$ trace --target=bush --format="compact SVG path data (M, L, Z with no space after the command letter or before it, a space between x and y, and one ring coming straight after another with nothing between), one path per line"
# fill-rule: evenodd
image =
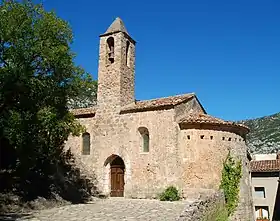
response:
M160 197L160 201L178 201L180 198L179 193L176 187L172 186L171 186L167 188L164 192L160 194L159 199Z

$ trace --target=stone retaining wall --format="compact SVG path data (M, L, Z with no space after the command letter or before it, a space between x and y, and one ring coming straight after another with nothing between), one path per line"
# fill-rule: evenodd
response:
M177 219L177 221L215 221L218 213L222 211L225 206L224 196L222 192L216 192L214 193L210 193L207 195L202 195L201 198L194 201L188 205L186 207L182 213Z

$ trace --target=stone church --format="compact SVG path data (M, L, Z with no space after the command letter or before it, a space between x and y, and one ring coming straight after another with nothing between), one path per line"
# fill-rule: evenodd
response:
M245 138L249 130L246 126L223 120L208 115L194 93L185 94L149 100L135 100L135 50L136 42L128 33L121 19L117 18L100 38L98 80L97 106L71 110L85 128L87 132L79 137L69 137L65 148L70 148L78 160L81 167L89 176L96 176L97 186L102 193L112 197L145 198L154 198L168 186L173 185L179 189L182 197L194 197L209 190L217 190L219 187L223 162L230 151L235 156L242 159L243 171L240 193L240 204L245 214L250 212L251 194L248 164L249 160Z

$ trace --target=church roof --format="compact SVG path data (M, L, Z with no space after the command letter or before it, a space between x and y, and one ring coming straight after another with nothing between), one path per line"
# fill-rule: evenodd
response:
M202 124L207 125L205 124L212 125L218 125L216 126L222 125L227 126L234 127L245 130L248 134L249 130L250 129L246 126L242 124L238 124L234 122L230 121L226 121L209 115L208 114L198 113L193 113L195 114L191 114L186 117L181 119L179 123L180 124Z
M122 20L118 17L114 20L114 21L109 27L105 33L102 35L105 35L117 32L122 32L127 34L128 35L129 35L126 29Z
M279 159L276 159L272 160L254 160L250 162L251 173L252 172L280 172L280 161Z
M190 93L188 94L178 95L167 97L160 98L156 99L137 101L135 101L135 103L130 104L126 106L121 109L121 113L127 113L144 111L151 110L165 109L174 107L174 106L189 100L194 97L195 97L195 93ZM77 117L81 117L94 116L96 112L96 108L94 105L93 107L85 108L71 109L70 111Z
M96 111L96 108L94 107L91 107L87 108L83 108L71 109L70 111L74 116L79 117L94 116Z
M190 93L188 94L178 95L167 97L160 98L156 99L146 100L139 101L135 101L135 103L127 105L128 106L123 107L121 111L122 113L135 112L150 110L162 109L171 108L190 99L196 96L195 95L194 93Z

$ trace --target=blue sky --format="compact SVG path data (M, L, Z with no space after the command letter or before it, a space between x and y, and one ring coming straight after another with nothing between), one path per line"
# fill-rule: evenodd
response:
M280 112L280 12L280 0L236 0L232 1L218 0L175 0L169 1L149 0L131 0L111 1L81 0L77 1L67 0L42 0L47 10L53 10L62 18L69 21L73 29L74 35L73 49L77 54L76 63L82 66L97 79L97 74L99 34L103 33L118 15L122 18L130 35L137 41L136 56L136 99L147 99L191 92L195 92L209 114L229 120L235 120L253 118Z

